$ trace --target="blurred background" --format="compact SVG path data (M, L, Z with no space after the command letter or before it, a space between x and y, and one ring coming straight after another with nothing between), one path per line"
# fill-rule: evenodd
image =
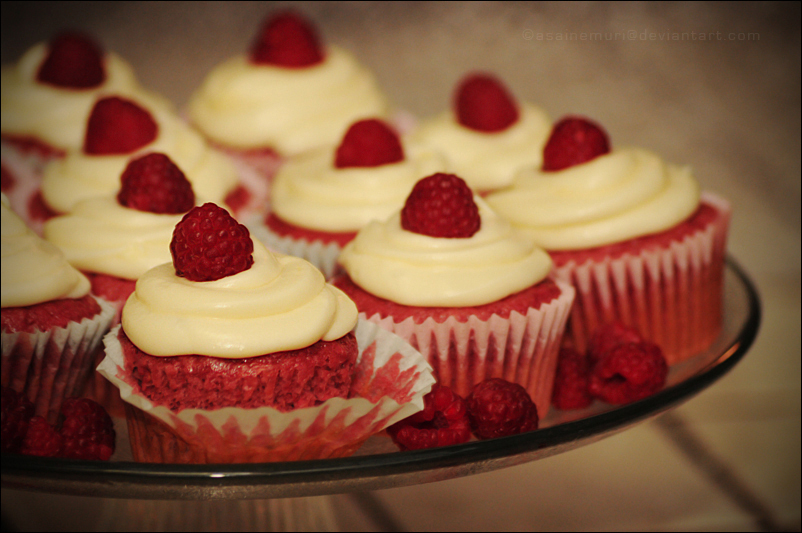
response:
M371 69L396 106L422 118L448 108L453 85L469 70L488 70L502 78L518 98L541 105L555 120L569 113L589 116L605 126L614 147L632 144L652 149L671 162L690 165L702 187L728 197L734 209L728 250L757 284L763 304L763 326L751 350L732 372L674 412L592 445L540 461L458 479L332 498L335 525L348 530L723 530L756 531L800 531L800 3L533 3L236 2L171 3L101 2L2 2L2 64L12 63L31 46L66 28L83 29L130 62L144 85L169 97L180 109L211 67L248 47L263 16L291 4L316 22L324 39L351 50ZM2 490L3 530L76 530L144 528L102 512L104 500Z

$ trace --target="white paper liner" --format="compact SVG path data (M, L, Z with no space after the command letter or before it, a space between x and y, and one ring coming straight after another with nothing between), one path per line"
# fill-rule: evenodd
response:
M544 417L549 409L560 346L576 290L571 285L555 280L561 291L560 297L535 309L531 309L524 315L513 311L507 319L494 314L487 320L482 320L472 314L465 323L451 317L440 324L430 317L418 325L411 316L398 322L392 317L381 317L378 313L368 317L365 312L360 315L405 339L425 356L434 369L438 383L448 386L465 398L475 385L486 379L499 377L525 387L536 405L540 418Z
M720 333L723 301L722 297L726 241L731 209L727 201L705 191L701 199L716 208L721 214L714 223L660 250L644 250L636 254L626 254L615 259L607 258L601 261L588 261L579 266L573 260L555 269L555 277L575 285L577 294L565 338L580 352L584 352L593 333L598 326L618 321L637 329L642 336L660 346L669 364L674 364L707 348Z
M33 216L30 209L30 204L35 195L40 191L44 168L49 162L55 160L58 156L46 156L36 151L22 151L10 143L3 141L0 144L0 155L3 167L13 178L15 183L9 190L3 191L8 198L12 210L39 236L43 235L44 220Z
M103 336L109 331L114 315L114 308L103 299L96 298L101 307L101 312L96 316L46 331L2 333L2 384L24 394L34 403L36 415L43 416L53 425L57 421L63 400L80 394L92 371L97 351L101 349Z
M309 241L288 236L279 235L266 226L265 220L266 214L262 213L249 218L245 223L251 233L270 249L288 255L299 257L308 261L322 272L328 281L342 272L342 268L338 263L338 258L343 248L336 242L325 243L319 240Z
M347 399L332 398L318 406L283 412L270 407L250 409L227 407L209 411L190 409L174 412L163 406L156 406L145 397L135 393L132 386L125 381L124 358L118 338L119 327L112 330L104 339L107 355L97 370L117 386L124 401L161 421L187 441L190 461L219 462L272 461L334 457L346 450L351 454L357 445L375 433L423 408L423 396L429 392L434 381L431 368L420 353L402 339L367 321L359 320L356 329L359 356L355 373L358 385L352 386L361 391L361 396ZM383 387L391 387L387 394L374 398ZM163 458L185 462L181 456ZM224 450L228 440L235 450ZM152 443L170 449L169 443ZM137 444L131 442L136 458ZM337 432L332 433L333 424Z

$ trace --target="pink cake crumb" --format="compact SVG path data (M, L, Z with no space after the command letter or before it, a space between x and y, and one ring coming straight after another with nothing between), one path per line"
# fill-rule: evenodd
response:
M275 233L283 237L291 237L300 240L304 240L308 242L321 241L325 244L336 243L342 247L355 238L357 232L327 232L304 228L293 225L281 219L272 213L265 218L265 224Z
M45 331L55 328L63 328L72 322L79 322L85 318L90 318L98 315L101 311L100 305L90 294L81 298L73 299L69 298L47 302L29 306L2 308L2 331L6 333L22 332L31 333L36 330Z

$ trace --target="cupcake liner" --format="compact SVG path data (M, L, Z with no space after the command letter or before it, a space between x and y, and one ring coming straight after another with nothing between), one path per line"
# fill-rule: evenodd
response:
M114 308L102 299L97 299L102 311L96 316L46 331L2 333L2 384L24 394L35 405L35 414L45 418L52 424L56 424L63 400L80 394L91 373L97 352L102 348L102 338L108 331L114 316Z
M717 338L721 328L723 297L723 281L726 241L731 209L727 202L709 193L703 193L702 200L716 208L721 214L713 223L659 250L645 250L615 258L606 258L577 265L571 261L555 269L555 277L576 286L577 295L566 332L566 341L579 351L584 352L595 329L599 326L617 321L637 329L644 338L660 346L670 366L707 348Z
M45 219L34 212L31 208L35 197L40 191L42 180L42 173L46 164L57 157L47 157L35 151L24 151L3 140L0 144L0 155L2 159L3 174L8 173L14 181L7 189L5 184L3 192L8 197L11 208L37 235L42 236Z
M367 321L360 320L356 328L359 356L349 399L332 398L318 406L282 412L270 407L251 409L228 407L212 410L185 409L177 412L155 405L146 398L136 393L126 377L122 349L117 337L120 328L113 329L104 339L107 356L97 369L118 387L126 404L132 449L135 460L145 462L184 463L268 462L330 458L350 455L370 436L423 408L423 398L434 382L430 367L421 355L402 339Z
M540 417L544 417L549 409L561 341L575 293L573 286L556 280L561 292L560 296L536 309L530 308L524 316L514 310L507 319L495 314L483 321L473 314L463 323L453 316L440 323L429 317L418 325L412 316L397 322L392 316L382 318L378 313L368 317L364 312L360 315L407 340L424 355L432 366L438 383L448 386L465 398L474 386L483 380L497 377L522 385L535 402Z

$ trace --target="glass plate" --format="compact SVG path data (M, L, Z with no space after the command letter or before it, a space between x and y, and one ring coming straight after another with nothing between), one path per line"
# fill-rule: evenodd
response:
M437 481L485 472L536 460L587 445L676 407L715 382L738 362L750 347L758 331L761 315L759 297L752 282L732 258L728 258L725 275L723 331L711 348L672 368L665 388L653 396L625 406L616 407L597 402L584 410L561 412L554 409L542 420L540 429L524 434L433 449L402 452L385 436L372 437L352 458L276 463L217 465L170 465L137 463L124 460L127 440L123 422L120 426L120 450L110 462L97 462L4 455L2 461L2 487L78 495L146 499L220 499L280 498L365 491Z

